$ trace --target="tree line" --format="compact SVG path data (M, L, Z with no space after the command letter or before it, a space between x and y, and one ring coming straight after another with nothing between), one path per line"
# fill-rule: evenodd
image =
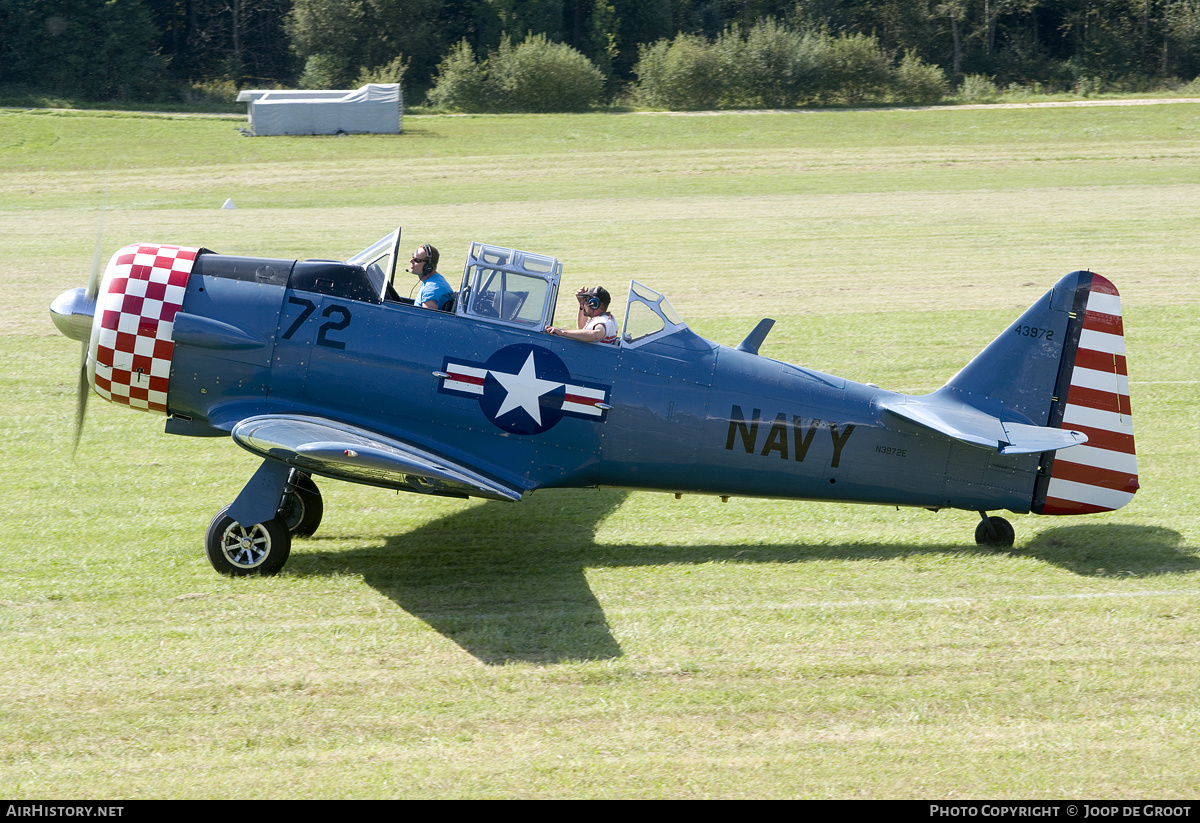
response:
M1135 90L1188 81L1200 74L1200 0L103 0L0 0L0 94L30 93L88 100L170 101L250 87L351 87L362 81L403 81L407 102L514 109L536 105L538 82L522 93L512 91L537 61L577 78L598 101L629 96L655 106L692 107L696 100L671 101L671 94L689 85L715 102L785 100L792 103L837 98L811 79L814 71L827 78L850 58L873 62L881 72L874 82L891 87L914 79L936 87L938 75L956 86L966 80L1058 90L1105 87ZM781 94L779 72L796 71L777 51L807 55L809 91ZM763 84L774 74L776 90L745 87L756 59ZM747 43L771 39L775 50L752 54Z

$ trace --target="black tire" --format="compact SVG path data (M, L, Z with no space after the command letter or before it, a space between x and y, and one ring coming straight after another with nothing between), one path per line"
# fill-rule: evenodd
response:
M975 541L979 545L1001 548L1011 547L1015 540L1015 531L1013 527L1006 519L996 516L990 516L986 522L981 520L975 531Z
M273 576L283 568L290 554L291 536L283 522L277 518L245 528L229 517L227 507L217 513L210 524L206 534L206 553L210 563L217 572L231 576Z
M290 482L290 490L285 493L276 517L284 523L286 528L293 537L308 537L315 533L321 522L323 515L323 498L317 486L310 476L302 472L295 472Z

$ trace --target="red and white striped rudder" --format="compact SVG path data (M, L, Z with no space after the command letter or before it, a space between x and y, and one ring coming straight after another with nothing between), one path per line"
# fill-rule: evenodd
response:
M1046 456L1043 481L1039 483L1033 511L1048 515L1082 514L1115 510L1130 502L1139 487L1133 431L1121 305L1118 291L1110 281L1093 273L1081 272L1072 338L1078 337L1074 352L1065 352L1052 424L1086 433L1089 442Z

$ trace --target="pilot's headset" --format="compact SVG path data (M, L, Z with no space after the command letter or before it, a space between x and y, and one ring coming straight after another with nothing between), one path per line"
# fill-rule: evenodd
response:
M420 273L423 276L427 276L435 272L440 255L437 249L429 244L422 244L421 249L426 251L427 259Z
M602 287L596 286L580 294L584 298L581 304L590 310L594 311L598 310L601 306L610 301L602 299L602 296L607 299L608 293Z

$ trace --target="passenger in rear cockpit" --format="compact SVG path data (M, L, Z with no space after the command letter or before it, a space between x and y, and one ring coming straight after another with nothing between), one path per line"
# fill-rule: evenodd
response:
M417 306L437 310L442 309L453 295L453 290L443 276L436 270L440 255L436 248L428 244L422 244L410 259L411 267L408 271L416 275L420 281L420 288L414 301Z
M545 332L553 336L562 336L587 342L599 342L609 344L616 344L618 337L617 321L608 310L611 297L603 286L595 286L589 289L583 288L578 289L575 296L580 304L577 319L577 329L563 329L552 326L546 327Z

